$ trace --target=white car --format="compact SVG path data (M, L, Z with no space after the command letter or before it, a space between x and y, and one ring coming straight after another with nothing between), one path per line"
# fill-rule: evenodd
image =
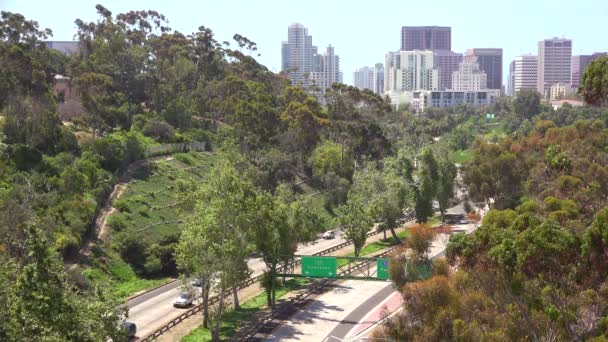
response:
M192 305L194 299L193 295L187 292L182 292L176 299L174 302L174 306L177 307L187 307L191 305Z
M335 237L335 231L331 230L330 231L326 231L323 235L322 237L325 239L334 239Z

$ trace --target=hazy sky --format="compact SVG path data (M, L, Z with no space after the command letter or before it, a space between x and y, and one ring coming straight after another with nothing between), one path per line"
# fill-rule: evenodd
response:
M213 29L218 41L230 40L235 32L257 42L260 54L259 61L274 71L280 71L281 55L281 41L287 39L287 25L298 21L307 27L320 51L329 44L333 45L340 58L345 83L352 83L352 72L357 68L383 61L385 52L400 49L400 26L435 25L452 26L452 49L458 53L473 47L500 47L504 49L504 77L506 81L509 63L514 56L524 53L537 53L537 40L558 36L573 39L573 54L585 54L597 51L608 51L608 0L505 0L501 1L483 0L403 0L399 1L325 0L292 1L266 0L165 1L155 0L107 0L103 1L75 0L0 0L0 10L23 13L29 19L37 20L43 28L52 28L55 40L71 40L76 31L73 19L79 18L89 21L98 20L94 4L101 3L115 14L131 10L154 9L166 15L170 22L169 26L186 34L194 32L198 26L203 25Z

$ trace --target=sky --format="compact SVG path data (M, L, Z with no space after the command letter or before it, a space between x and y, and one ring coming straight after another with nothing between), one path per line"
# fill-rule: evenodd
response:
M185 34L193 33L201 24L212 29L218 41L232 40L233 34L238 33L257 43L260 56L257 60L273 71L281 71L281 41L287 40L287 25L296 22L304 24L321 52L330 43L340 58L345 83L351 84L355 69L384 61L384 53L400 49L400 26L452 26L452 51L463 52L468 48L504 48L503 77L506 84L509 63L515 56L527 53L537 54L539 40L555 37L565 37L573 40L573 54L588 54L598 51L608 51L608 0L505 0L501 1L481 0L402 0L398 1L326 0L293 1L287 0L202 0L196 1L162 0L93 0L59 0L0 0L0 10L21 13L29 19L38 21L41 28L51 28L54 33L53 40L72 40L76 32L74 20L96 21L99 17L94 7L99 2L115 14L135 10L156 10L168 17L170 27Z

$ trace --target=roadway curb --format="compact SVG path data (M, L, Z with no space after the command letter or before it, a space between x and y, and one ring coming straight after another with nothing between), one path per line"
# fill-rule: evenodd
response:
M152 288L147 289L135 294L130 296L125 299L125 302L128 302L136 298L137 298L164 286L171 284L179 280L177 279L173 279L167 282L156 286Z

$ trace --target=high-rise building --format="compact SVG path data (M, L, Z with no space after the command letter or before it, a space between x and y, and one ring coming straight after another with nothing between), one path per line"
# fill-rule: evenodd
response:
M502 89L503 81L503 48L473 48L466 51L466 57L476 57L480 69L486 73L487 77L487 89Z
M452 77L454 72L458 70L459 66L463 60L463 54L450 51L439 50L434 52L435 56L436 66L438 70L439 76L439 90L443 90L452 89Z
M309 77L312 85L314 85L322 90L329 88L334 83L342 83L342 74L340 71L340 63L339 56L335 55L335 48L330 45L326 48L325 54L317 55L318 64L315 64L315 71L311 72Z
M309 83L308 75L314 70L313 64L316 48L312 44L312 38L308 33L308 29L299 23L293 23L288 28L288 40L282 43L282 71L285 72L292 83L308 87Z
M538 46L538 79L537 90L543 97L548 97L551 86L558 83L571 83L571 77L572 45L572 40L563 38L553 38L539 41Z
M342 82L342 73L339 66L339 57L335 53L334 47L328 46L324 54L319 54L317 46L312 46L312 38L308 33L308 29L299 23L294 23L288 27L288 40L282 43L282 71L286 73L292 84L296 84L308 89L314 84L322 90L328 88L335 82Z
M431 26L403 26L401 30L401 51L424 50L429 50L436 51L440 50L451 51L451 27Z
M374 90L374 69L366 66L356 70L353 74L353 82L354 86L362 90L365 89Z
M538 64L538 57L534 55L523 55L521 56L516 56L510 65L510 73L509 77L510 81L509 90L509 95L516 96L518 92L524 89L537 90Z
M452 80L452 89L458 91L474 91L487 89L487 76L485 72L480 69L476 58L469 56L460 65L458 70L453 73Z
M374 67L373 74L373 92L379 95L383 95L384 93L384 65L381 63L376 63Z
M384 89L385 93L393 98L401 96L405 92L409 92L425 90L438 90L439 77L438 70L435 66L434 59L434 55L432 51L415 50L413 51L406 51L390 52L385 55L385 64Z
M595 53L591 55L578 55L572 56L571 65L571 83L573 87L577 88L580 86L584 72L588 64L598 58L604 56L608 56L608 52L601 53Z

